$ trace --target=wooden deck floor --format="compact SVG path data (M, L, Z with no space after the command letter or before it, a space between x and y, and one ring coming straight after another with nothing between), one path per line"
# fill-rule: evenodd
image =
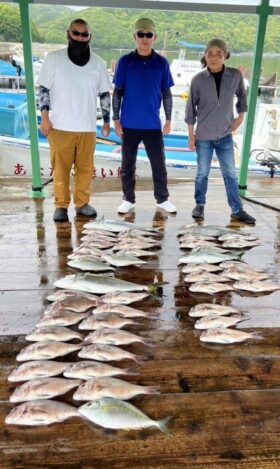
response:
M124 217L128 220L162 227L164 231L161 254L145 267L120 269L117 273L118 277L141 283L152 282L155 275L161 280L169 282L162 289L160 300L149 299L132 305L153 313L153 319L142 320L140 326L129 329L152 340L155 346L148 350L149 358L139 370L139 375L130 379L137 384L161 386L162 395L141 397L131 401L155 420L168 415L174 417L168 426L172 434L168 436L154 429L116 432L90 427L77 418L47 427L18 427L5 425L4 418L13 406L8 399L14 387L6 378L16 364L16 355L26 344L24 337L35 326L46 307L46 296L53 288L54 281L63 275L74 272L66 264L66 257L79 243L84 219L74 219L74 208L70 208L70 223L54 224L52 220L53 206L51 185L47 186L50 195L43 201L30 199L27 194L31 184L23 179L1 179L0 184L0 299L0 355L1 359L0 378L0 468L163 469L267 469L280 468L280 292L258 296L234 293L214 296L217 303L230 304L247 312L250 317L241 327L262 332L265 340L230 346L202 345L188 313L190 307L204 301L214 301L210 296L191 294L183 283L177 264L180 253L176 233L181 224L192 223L191 212L193 204L193 181L170 181L170 198L178 207L178 216L169 216L156 210L149 179L138 180L137 203L135 212ZM273 274L273 282L279 282L280 266L280 212L245 201L243 206L258 220L254 230L260 237L261 245L247 252L243 257L250 265L264 268ZM116 179L97 179L93 184L93 202L100 216L110 219L118 218L116 209L120 201L120 181ZM227 226L230 219L222 181L215 178L210 183L205 223ZM264 197L279 206L280 178L259 177L249 180L250 194ZM128 347L131 351L143 354L147 353L147 347L138 344ZM72 403L72 393L65 398Z

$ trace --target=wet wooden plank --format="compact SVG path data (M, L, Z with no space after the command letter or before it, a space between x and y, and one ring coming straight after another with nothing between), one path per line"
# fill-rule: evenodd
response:
M166 408L174 419L168 424L172 435L166 436L153 429L130 432L119 431L113 432L106 430L89 428L83 421L76 418L62 424L57 424L44 428L38 428L33 432L27 432L26 429L12 426L6 428L2 441L2 463L10 467L19 467L32 457L32 465L39 467L46 463L46 467L65 467L69 464L83 464L97 466L105 461L108 467L143 467L184 467L188 468L205 467L217 467L238 462L247 462L247 468L250 463L258 463L262 460L269 462L279 461L280 456L278 451L279 439L280 395L279 391L261 391L186 394L173 396L165 395L152 398L135 399L134 403L155 420L166 414ZM2 403L0 407L1 421L5 415L5 410ZM42 444L47 453L41 453ZM17 450L25 447L25 451Z
M155 345L148 349L138 343L126 348L135 353L148 355L148 359L139 370L139 376L130 377L129 381L145 385L155 384L160 386L163 395L134 399L134 403L157 420L169 414L175 418L169 424L171 435L167 436L154 429L129 432L94 429L78 419L44 428L23 428L4 425L3 419L13 405L7 401L15 385L7 382L8 373L17 365L16 356L25 345L24 334L35 326L47 305L45 298L52 291L55 279L74 271L67 267L67 255L79 244L84 220L76 219L72 205L69 211L70 223L57 225L52 222L53 205L52 194L44 201L32 201L21 192L29 191L30 185L23 186L13 192L0 185L0 219L1 227L0 248L1 270L0 274L1 296L0 318L3 337L0 343L0 427L1 455L0 468L51 468L154 469L270 469L280 467L279 422L279 376L280 362L278 330L280 292L259 296L238 292L213 296L191 294L183 281L177 262L183 251L179 249L176 232L181 225L193 223L190 214L193 197L193 184L177 184L171 188L172 199L178 207L178 215L174 217L157 213L151 190L151 179L138 183L136 211L121 219L162 227L164 231L161 250L157 258L150 259L148 269L117 269L117 276L138 283L151 283L155 276L170 283L163 286L158 300L151 298L133 306L153 313L153 319L141 321L140 326L128 329L153 341ZM265 336L263 341L227 346L200 344L199 332L194 330L194 320L188 317L189 308L203 301L232 305L247 313L251 318L246 328L257 328ZM244 253L243 258L252 266L264 268L273 274L275 283L279 280L280 224L276 213L245 201L245 208L257 218L257 226L252 230L260 236L261 245ZM99 213L110 219L117 218L116 210L120 196L120 181L99 180L93 183L95 195L94 201ZM210 181L205 223L225 225L229 222L229 210L224 199L222 182L215 177L215 182ZM73 403L72 392L60 399ZM134 366L132 361L122 361L121 366ZM77 360L76 354L72 354L62 360ZM261 179L256 185L264 190ZM236 222L233 226L239 229L240 225ZM273 188L279 193L279 185Z

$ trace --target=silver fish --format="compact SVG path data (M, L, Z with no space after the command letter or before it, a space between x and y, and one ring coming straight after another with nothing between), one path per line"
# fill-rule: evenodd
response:
M127 318L146 317L151 317L151 313L149 313L133 308L130 307L123 304L102 304L92 311L92 313L95 316L102 314L109 313L115 313L122 316Z
M73 379L69 380L64 378L49 377L47 378L41 378L28 381L23 384L14 390L10 397L10 402L21 402L33 400L44 399L49 399L66 393L81 384L82 380L77 379Z
M72 344L61 342L47 341L42 342L37 342L28 346L21 350L21 352L16 356L17 361L42 360L46 360L59 357L64 356L70 353L81 349L81 345L77 344Z
M217 274L205 271L197 271L184 276L184 281L187 283L203 282L206 283L217 282L221 283L228 282L231 280L229 278L221 274Z
M147 341L142 337L132 333L118 329L105 328L100 330L95 331L87 335L84 339L84 345L94 344L123 345L127 345L135 342L139 342L145 345L150 345L148 341Z
M115 269L111 266L103 262L96 260L94 260L88 257L79 257L68 261L67 264L68 266L84 271L106 272L107 271L115 271Z
M280 285L274 284L268 284L261 281L253 280L255 281L249 281L237 282L233 284L233 287L238 290L242 290L254 292L254 293L269 292L275 291L280 289Z
M88 346L83 347L78 354L80 358L90 359L100 361L118 361L126 359L131 359L137 363L142 364L145 357L140 356L127 351L118 347L107 345L97 344L93 344Z
M91 221L85 224L84 223L84 228L89 229L96 229L110 231L117 233L128 230L129 229L138 229L144 231L149 231L153 233L161 233L161 231L160 230L149 226L132 223L128 222L124 222L117 220L101 220L99 221Z
M57 402L53 400L40 400L36 401L26 402L16 407L6 416L5 421L6 424L17 425L32 426L47 425L59 422L62 422L72 417L77 417L82 414L74 407L62 402Z
M206 329L225 328L229 327L234 326L240 322L249 319L240 314L236 315L228 316L219 316L215 315L203 317L196 321L195 326L194 324L195 329L201 329L199 330Z
M42 317L38 323L37 322L37 327L48 326L68 326L73 325L79 323L83 319L89 316L90 312L78 313L64 309L59 310L49 311L44 313Z
M71 340L76 339L83 340L83 335L77 332L66 327L58 326L43 326L41 327L36 327L31 333L26 336L26 340L35 342L42 341L62 341L62 342Z
M79 379L86 380L96 377L112 376L125 375L135 375L137 374L135 370L131 368L120 368L109 365L101 362L93 361L80 361L69 366L64 370L63 375L68 378L75 378Z
M79 325L79 330L96 330L106 328L114 328L119 329L127 325L137 325L133 319L126 318L116 313L102 313L95 315L85 319Z
M209 248L200 247L193 249L190 253L185 255L179 259L179 264L184 263L184 264L193 263L197 264L202 263L207 263L214 264L229 260L237 259L238 257L237 255L218 252L217 249Z
M59 375L70 365L69 362L43 361L32 361L24 363L15 368L8 377L8 382L18 382L31 380L33 379L50 377Z
M100 298L100 299L102 303L111 304L118 304L127 305L136 302L138 302L150 296L151 295L147 292L113 292L105 295Z
M116 267L123 267L133 265L140 265L148 263L132 255L116 254L104 254L102 257L103 260L112 265Z
M155 386L142 386L133 384L122 380L117 378L107 377L103 377L99 378L93 378L80 385L77 389L73 395L74 400L82 400L86 401L98 399L104 397L111 397L124 400L128 400L142 394L160 394L159 388Z
M220 329L210 329L202 332L200 336L200 340L204 342L208 342L224 344L229 344L243 342L249 339L262 339L263 337L257 332L245 332L237 330L224 328L224 329L218 328Z
M172 417L165 417L164 419L157 421L151 419L133 405L124 401L112 398L103 398L98 400L89 402L79 407L78 412L89 420L100 426L105 428L130 430L131 429L138 429L151 427L155 427L165 433L170 433L166 427L166 425L171 418Z
M224 234L229 233L237 233L235 232L237 231L213 225L201 225L194 224L190 225L186 225L182 227L179 231L180 234L190 233L206 235L207 236L211 236L216 238Z
M104 294L119 291L130 291L134 292L141 291L145 291L149 292L150 290L149 286L141 285L115 278L111 278L107 276L99 276L94 274L84 273L83 274L69 275L65 276L54 282L54 285L59 288L66 288L75 289L81 291L85 291L96 294Z
M228 315L234 313L240 313L237 309L230 306L226 306L217 304L207 303L203 303L196 305L190 309L189 314L190 317L205 317L211 315L221 316Z
M189 288L189 290L193 292L204 293L213 294L221 292L230 291L234 290L234 288L233 287L229 285L216 282L217 283L210 283L196 282L198 283L193 283Z

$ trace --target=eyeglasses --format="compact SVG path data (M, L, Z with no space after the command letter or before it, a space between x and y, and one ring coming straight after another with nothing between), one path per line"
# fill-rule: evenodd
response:
M81 32L74 30L72 30L67 32L71 32L73 35L74 36L78 37L80 36L84 38L88 38L90 35L90 33L88 32Z
M142 38L147 37L145 38L149 39L153 38L154 34L153 32L149 32L145 33L140 31L138 31L137 30L136 35L138 38Z

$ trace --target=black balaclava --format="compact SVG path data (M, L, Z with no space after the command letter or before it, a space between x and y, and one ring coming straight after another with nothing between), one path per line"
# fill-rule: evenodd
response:
M75 40L71 38L69 34L68 35L68 56L71 61L75 64L79 66L83 66L87 64L90 58L90 38L89 40L84 42Z

